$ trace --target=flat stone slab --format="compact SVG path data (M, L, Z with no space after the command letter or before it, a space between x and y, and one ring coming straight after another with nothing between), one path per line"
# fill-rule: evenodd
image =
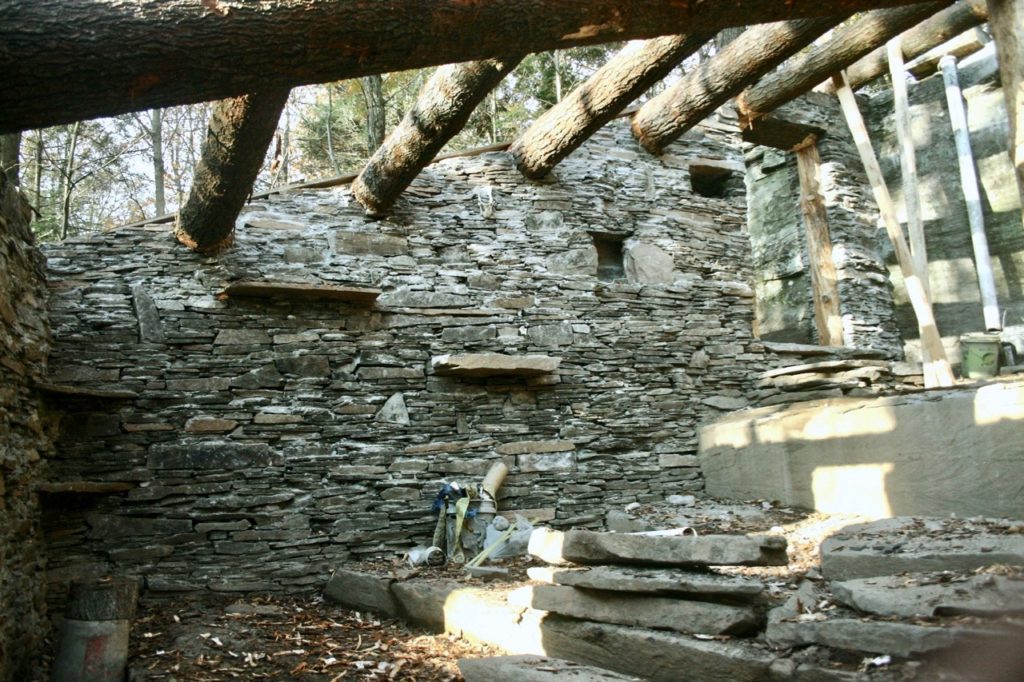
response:
M371 611L394 617L400 614L401 610L398 602L391 593L393 579L344 569L336 569L324 589L325 598L358 611Z
M547 682L567 680L574 682L638 682L641 678L623 675L599 668L580 664L565 660L533 655L517 655L470 659L459 659L458 664L460 671L467 682L493 682L505 680L514 680L518 682Z
M647 566L699 567L721 565L766 566L787 565L786 538L776 536L709 535L703 536L680 535L676 536L608 533L580 530L563 532L542 528L536 530L531 536L528 548L530 554L550 564L611 564Z
M730 634L745 634L757 629L762 619L756 609L750 606L737 606L667 597L582 589L559 585L524 586L509 594L509 603L514 606L535 609L591 621L713 635Z
M742 577L668 569L647 569L627 567L597 566L584 568L531 567L527 570L529 578L538 582L599 590L639 593L685 595L712 598L723 598L739 601L753 601L763 593L763 584L758 580Z
M769 379L783 376L807 373L826 373L858 369L867 367L888 369L888 362L880 360L867 360L842 359L838 360L827 360L778 368L763 372L758 376L762 379Z
M558 368L562 358L543 355L531 355L515 356L496 353L474 353L472 354L444 355L432 357L431 363L435 373L439 375L453 375L473 377L480 377L500 375L525 376L533 376L552 373Z
M829 579L837 581L898 574L906 572L967 571L995 564L1024 565L1024 534L1010 530L1020 523L996 519L968 520L935 518L897 517L868 523L848 526L824 541L821 546L822 574Z
M1015 613L1024 615L1024 577L1013 578L989 574L982 574L960 578L946 574L915 574L857 579L832 583L830 587L834 595L844 604L861 612L883 616L916 617L959 615L990 616L994 617Z
M227 286L222 293L234 297L281 298L304 300L338 300L366 306L371 306L382 292L376 288L355 287L316 283L305 283L262 281L238 281Z

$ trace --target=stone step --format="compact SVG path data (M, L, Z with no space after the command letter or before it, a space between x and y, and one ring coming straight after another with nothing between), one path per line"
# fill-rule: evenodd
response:
M542 528L536 530L531 536L528 548L530 554L548 563L557 565L571 563L589 565L612 564L646 566L700 567L721 565L772 566L787 564L786 539L779 536L708 535L704 536L676 536L606 533L582 530L573 530L565 532Z
M503 681L530 682L561 682L567 680L571 682L638 682L641 678L623 675L599 668L545 656L527 655L516 655L469 659L459 659L458 668L467 682L499 682Z
M667 597L583 589L558 585L524 586L509 593L509 603L514 606L530 608L592 621L669 630L685 633L719 635L739 635L748 634L758 629L762 621L760 613L752 606L737 606Z
M925 573L857 579L832 583L830 587L834 595L844 604L860 612L883 616L908 617L926 617L962 614L966 615L995 617L1011 613L1024 614L1024 577L1011 578L987 573L960 578L948 573Z
M669 594L714 599L725 599L737 601L753 601L762 595L764 587L760 581L744 577L666 569L646 569L627 567L598 566L582 568L530 567L527 574L531 580L546 583L599 590L655 594Z

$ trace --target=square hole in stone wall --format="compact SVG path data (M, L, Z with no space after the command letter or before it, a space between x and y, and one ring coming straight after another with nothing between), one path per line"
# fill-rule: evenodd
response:
M689 167L691 185L692 191L703 197L712 198L725 198L729 188L729 182L735 174L733 170L716 165L693 163Z
M590 233L597 253L597 278L603 281L610 281L626 279L623 259L623 242L626 236L604 233Z

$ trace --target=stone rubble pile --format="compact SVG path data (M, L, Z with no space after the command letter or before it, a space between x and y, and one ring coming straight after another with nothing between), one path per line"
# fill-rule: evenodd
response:
M766 406L814 400L844 397L867 397L923 389L923 377L920 366L902 362L893 363L885 359L885 353L877 350L764 342L765 350L776 355L780 366L760 373L755 381L751 401L755 406Z

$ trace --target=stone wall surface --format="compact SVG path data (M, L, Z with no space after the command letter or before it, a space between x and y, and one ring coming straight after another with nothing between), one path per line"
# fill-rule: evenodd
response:
M960 357L955 339L963 333L985 331L968 220L942 76L938 73L908 88L928 254L931 292L938 327L954 360ZM1021 229L1020 201L1009 153L1008 121L994 51L994 43L964 61L959 70L982 201L985 226L1001 309L1006 313L1007 338L1016 342L1019 350L1024 350L1024 235ZM870 111L876 149L889 187L904 219L902 181L891 94L887 91L872 98ZM900 333L910 342L909 354L918 356L916 323L893 258L889 261L896 287Z
M42 255L32 243L29 208L17 191L0 172L0 680L30 680L44 632L45 605L43 572L45 568L38 498L34 489L42 477L42 460L48 449L48 442L39 414L38 400L33 387L45 371L49 340Z
M369 221L345 188L299 191L252 202L241 217L233 245L217 256L199 256L178 245L165 226L126 229L67 241L48 250L55 335L51 380L84 388L130 390L136 397L93 401L66 415L53 468L56 479L131 482L138 487L55 508L46 516L54 593L72 576L113 572L144 575L150 591L294 589L323 582L328 570L347 558L394 552L428 541L435 521L428 508L443 479L475 484L495 459L511 466L499 505L564 526L600 526L607 507L702 488L696 455L696 425L743 404L752 374L764 367L763 348L751 336L752 309L743 189L734 187L721 199L699 197L690 190L687 166L695 158L738 161L734 126L714 118L656 158L640 150L621 121L601 131L542 182L524 182L505 153L454 159L429 167L409 189L390 220ZM333 300L283 300L221 296L224 286L241 279L379 287L383 292L371 308ZM487 353L560 357L557 371L529 376L459 376L436 373L431 360L444 354ZM622 242L624 279L598 280L597 255L591 233Z
M817 141L822 164L822 183L837 275L845 346L881 350L894 359L901 356L901 342L893 305L892 289L885 264L885 234L877 228L877 211L854 143L834 97L812 92L776 110L777 118L823 129L826 133ZM800 209L800 190L794 154L756 145L747 152L749 210L748 219L755 271L759 335L765 340L807 343L816 342L816 334L805 230Z

